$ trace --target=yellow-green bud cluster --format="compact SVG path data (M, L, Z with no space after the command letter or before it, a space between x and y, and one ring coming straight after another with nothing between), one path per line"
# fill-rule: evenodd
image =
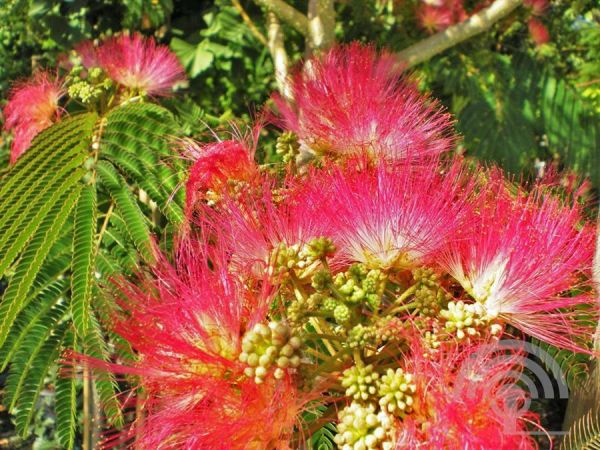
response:
M347 303L354 304L366 303L374 310L379 309L387 278L380 270L374 269L369 270L364 264L354 264L345 272L337 274L334 279L334 285L337 290L344 298Z
M354 402L338 412L339 425L337 426L338 432L333 440L341 450L362 450L373 449L392 450L394 447L394 422L392 417L383 411L376 412L376 407L372 404L364 405Z
M372 364L365 366L354 366L344 371L341 382L342 386L346 388L346 395L360 401L366 401L376 395L378 390L377 390L379 375L374 369Z
M348 333L348 344L350 348L362 348L371 345L375 344L377 340L377 328L373 325L369 326L361 324L358 324L351 329Z
M314 260L328 257L332 256L335 252L336 248L331 239L326 237L318 237L312 239L304 246L303 250L304 254Z
M405 325L399 318L393 317L381 317L376 321L375 325L377 336L376 335L377 342L386 342L394 340L398 340L402 338L403 334L403 329Z
M287 318L294 327L300 327L303 325L303 321L311 312L315 311L321 307L323 302L323 296L317 292L305 298L301 297L294 300L290 303L287 309Z
M102 89L97 86L91 84L84 80L80 80L75 82L68 87L68 93L70 97L78 100L85 104L89 103L99 97L102 93Z
M421 315L432 317L436 316L441 309L444 303L450 300L450 296L446 293L439 286L433 287L425 285L421 285L417 289L414 295L414 302L416 303L416 307Z
M242 351L239 356L240 361L248 365L244 372L249 377L254 377L255 383L262 383L274 367L273 374L274 378L279 379L283 378L288 368L297 368L301 363L299 350L302 344L301 339L296 336L292 335L290 328L285 323L271 321L268 325L262 324L257 324L245 334L242 340Z
M293 269L300 263L299 250L300 252L300 245L296 244L289 246L282 242L278 245L277 245L273 251L273 257L272 262L275 267L281 272Z
M420 267L413 270L412 274L415 281L428 286L433 287L437 285L438 281L438 277L434 270L430 268L424 267Z
M352 316L352 312L350 308L344 303L338 302L333 310L333 315L336 322L341 325L348 322Z
M328 271L324 270L320 270L312 277L311 281L311 285L316 291L321 292L325 292L329 287L330 289L333 279L331 275Z
M82 76L84 70L81 66L77 66L72 69L68 78L70 84L67 90L70 97L78 100L85 104L91 103L100 97L104 91L111 87L112 82L109 78L105 77L104 72L99 68L92 68L85 72L85 77Z
M293 160L299 153L300 145L297 137L295 133L287 131L289 132L285 132L278 137L276 145L276 154L281 155L284 162L287 163Z
M413 381L413 375L405 372L400 367L395 370L390 368L380 379L378 392L379 398L379 404L383 410L387 410L388 412L398 416L402 416L411 411L414 400L412 395L416 392L416 386Z
M283 242L276 246L272 253L272 263L276 270L281 273L291 270L303 270L315 266L317 261L330 255L335 252L335 247L330 239L325 237L318 237L312 239L303 245L297 243L292 245L288 245Z
M434 329L434 331L426 331L423 336L424 343L426 347L432 350L435 350L439 348L441 344L439 340L439 338L438 333L437 334Z
M418 310L420 315L434 317L438 315L444 304L451 300L451 296L444 291L439 284L439 278L432 269L426 268L418 268L413 271L413 276L418 285L414 297L414 301Z
M492 324L493 317L488 315L483 305L479 303L466 303L462 301L456 302L452 301L448 303L447 308L440 311L440 315L445 321L445 327L446 331L456 334L456 337L461 340L471 336L478 336L482 330L488 329L493 334L497 334L502 328L496 324Z

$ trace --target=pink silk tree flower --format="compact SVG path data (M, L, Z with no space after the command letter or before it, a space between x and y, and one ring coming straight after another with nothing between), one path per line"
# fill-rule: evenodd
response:
M189 171L189 175L186 185L186 216L191 217L198 202L211 202L223 194L232 193L240 183L252 183L258 181L260 176L258 166L254 160L254 149L241 140L227 140L205 145L200 145L193 143L186 143L184 153L194 161Z
M473 345L465 347L447 347L433 355L426 356L414 338L410 344L414 346L412 354L407 358L405 370L413 374L417 392L414 396L413 410L398 427L397 449L412 449L417 448L459 450L533 450L538 448L536 442L528 432L528 425L540 431L539 418L528 410L528 395L518 385L522 370L523 359L515 349L507 349L494 344Z
M540 46L549 42L550 40L550 35L548 30L546 26L539 20L533 17L528 20L528 27L530 35L532 39L537 46Z
M175 84L186 79L184 69L175 54L171 52L167 46L159 45L151 38L146 38L136 33L130 36L122 34L116 37L110 38L100 45L97 51L98 60L102 69L106 71L109 77L118 83L126 87L151 96L162 96L170 94Z
M86 68L91 68L100 66L98 55L98 49L91 40L85 40L76 45L74 49L77 55L80 59L82 65Z
M239 359L244 334L253 327L265 321L272 298L267 282L250 287L226 270L227 255L215 247L189 239L179 242L175 264L170 263L165 256L160 256L151 273L143 274L135 281L118 281L115 286L117 302L123 311L114 318L113 331L126 341L135 352L135 358L122 364L105 363L84 356L68 355L67 359L87 363L96 372L104 370L118 374L133 375L138 381L134 387L143 389L143 419L126 432L109 438L106 444L112 447L134 438L133 448L156 449L206 448L223 449L264 449L276 443L283 449L293 430L307 394L298 392L287 369L280 378L268 377L261 383L243 374L246 367Z
M437 6L426 4L419 4L416 14L419 26L428 32L432 33L443 30L455 23L452 10L445 5Z
M565 292L575 288L585 288L585 279L591 269L595 238L593 226L583 221L581 207L569 205L547 193L548 189L542 185L527 193L520 191L515 194L508 192L505 181L496 180L483 187L476 207L467 218L439 262L486 311L489 316L499 318L530 335L554 345L584 352L583 344L593 331L578 321L574 309L577 305L590 303L590 297L581 293L573 297ZM593 307L588 313L597 315Z
M10 163L14 164L17 160L30 146L33 139L38 133L47 128L60 119L61 109L58 102L65 93L62 79L47 72L40 71L27 81L17 84L12 90L3 112L5 119L4 127L6 131L12 130L14 134L14 139L11 146Z
M349 167L311 173L312 187L307 191L305 203L318 205L315 209L320 220L327 223L338 249L336 261L344 265L360 262L372 268L385 269L410 269L430 262L454 235L468 206L470 183L464 175L461 162L457 161L444 168L435 164L420 166L380 164L376 166Z
M304 183L299 179L292 177L284 183L284 189L273 190L274 181L267 176L263 176L256 190L259 195L245 195L238 198L224 197L221 208L214 210L206 208L204 213L199 215L221 238L224 246L228 249L231 255L230 265L235 272L252 276L261 273L283 253L301 251L302 246L315 238L333 236L328 224L319 212L320 203L313 203L304 193Z
M296 133L303 144L318 153L345 156L366 153L377 159L381 158L397 160L435 156L450 149L453 143L451 116L443 112L438 103L418 93L417 88L402 78L399 61L387 52L377 53L372 47L354 43L347 46L334 48L321 56L309 60L291 79L291 89L294 100L293 106L277 95L273 98L281 116L281 126Z

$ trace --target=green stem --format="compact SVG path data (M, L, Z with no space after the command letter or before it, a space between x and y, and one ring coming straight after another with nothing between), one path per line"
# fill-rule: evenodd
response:
M416 283L410 287L403 292L400 296L396 298L392 304L384 311L383 315L389 315L404 305L396 306L397 305L405 300L416 292L419 283ZM413 303L409 304L411 308L417 305ZM404 310L400 309L399 311ZM406 309L408 308L403 308Z
M357 348L356 347L353 351L353 358L356 366L360 368L364 367L364 363L361 356L360 350Z
M407 304L401 305L394 308L393 308L387 312L387 315L392 315L397 313L415 308L418 306L418 302L413 302Z
M294 288L294 292L298 300L303 301L301 300L306 300L308 299L308 295L301 282L296 274L293 270L290 270L289 273L290 279L292 282Z

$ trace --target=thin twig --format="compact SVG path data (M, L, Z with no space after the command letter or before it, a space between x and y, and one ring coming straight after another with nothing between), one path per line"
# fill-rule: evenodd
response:
M263 45L267 46L268 44L267 40L263 33L259 30L245 10L239 1L240 0L231 0L233 5L238 11L242 18L252 33Z
M596 79L595 79L585 82L577 83L575 86L579 88L584 87L586 87L595 84L600 83L600 78Z
M112 200L108 210L106 214L101 228L98 237L97 244L95 252L96 257L97 256L100 248L102 239L107 229L108 225L109 222L113 212L115 204Z

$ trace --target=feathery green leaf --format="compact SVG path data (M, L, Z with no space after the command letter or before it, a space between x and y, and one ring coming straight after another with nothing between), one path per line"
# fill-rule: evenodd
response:
M71 310L76 330L82 336L86 335L89 325L89 312L92 293L92 285L94 281L95 261L96 216L97 212L96 201L96 186L92 184L83 188L75 210L75 215L73 243Z
M33 237L30 244L23 253L3 297L0 307L0 346L3 345L16 317L26 303L26 297L38 271L49 252L53 244L57 240L60 231L79 196L81 190L81 186L76 186L66 193L63 201L58 201L50 210L40 225Z

